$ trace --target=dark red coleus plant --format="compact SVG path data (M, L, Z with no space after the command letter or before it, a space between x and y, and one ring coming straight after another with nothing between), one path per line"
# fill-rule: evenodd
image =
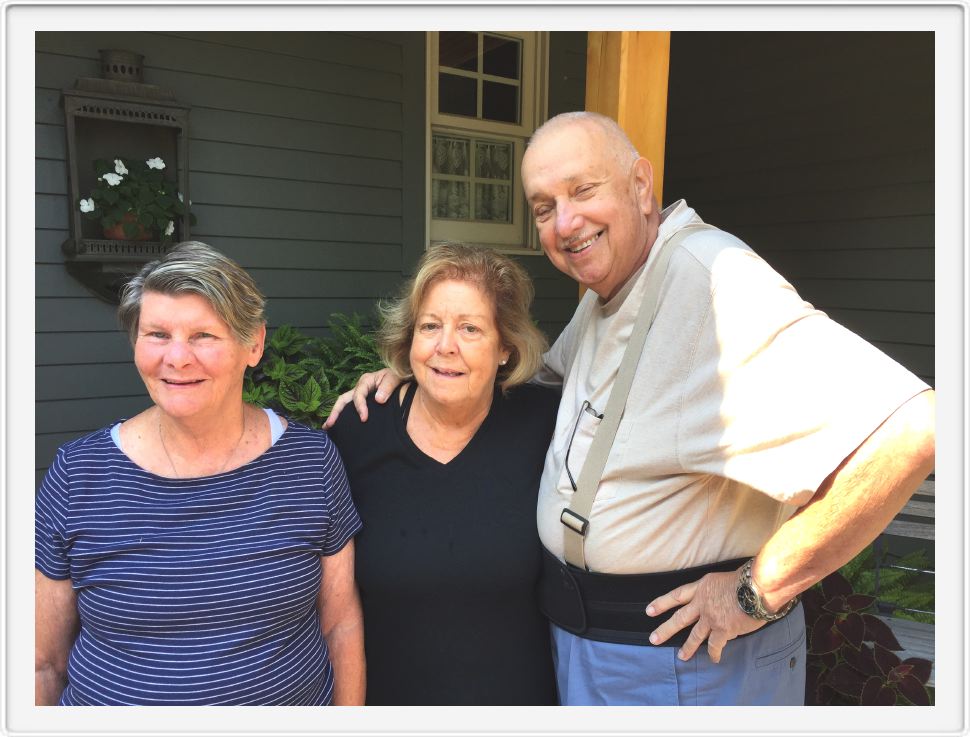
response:
M900 659L894 652L903 649L888 625L870 612L875 604L875 597L855 593L850 583L836 571L823 580L820 587L814 587L804 592L802 599L805 612L808 641L808 655L806 689L806 705L887 705L905 704L930 705L930 699L926 684L933 670L931 661L921 658Z

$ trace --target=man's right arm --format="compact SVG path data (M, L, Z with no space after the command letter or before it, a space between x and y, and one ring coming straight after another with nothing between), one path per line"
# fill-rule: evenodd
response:
M402 383L403 379L387 368L374 372L365 373L361 375L354 389L346 391L338 397L324 425L325 429L333 428L343 408L352 402L362 422L366 422L368 417L367 402L367 396L374 392L376 401L381 404L385 403L395 389Z

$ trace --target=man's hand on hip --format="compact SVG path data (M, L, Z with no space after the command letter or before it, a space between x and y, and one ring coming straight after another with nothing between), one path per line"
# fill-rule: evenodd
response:
M696 581L679 587L655 599L647 606L646 613L650 616L657 616L677 607L681 607L651 634L650 639L653 644L661 644L679 631L693 624L686 641L677 654L680 659L689 660L706 639L710 659L716 663L720 661L722 651L727 642L736 637L759 629L765 622L753 618L742 611L737 602L738 572L709 573Z

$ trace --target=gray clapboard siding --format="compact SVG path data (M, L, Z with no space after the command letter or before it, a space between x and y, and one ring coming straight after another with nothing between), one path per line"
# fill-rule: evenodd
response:
M729 221L738 224L783 222L794 223L876 217L890 213L898 215L921 215L932 209L934 202L934 182L913 182L890 185L873 184L869 187L846 190L837 187L791 194L777 194L772 190L770 178L765 180L763 194L755 199L733 191L705 200L705 219L713 223Z
M926 335L934 330L934 318L933 314L889 311L829 309L827 313L830 317L854 332L867 336L870 340L886 343L909 343L918 344L925 339Z
M388 243L332 241L325 237L299 240L275 238L269 243L264 239L257 238L218 236L213 235L207 240L213 246L229 253L249 270L263 267L287 269L306 269L308 264L316 264L318 268L333 271L355 270L366 271L384 271L400 260L401 247L399 243Z
M70 400L81 397L113 397L134 396L144 393L144 387L131 360L120 363L109 363L103 362L65 366L59 365L44 365L35 367L35 397L38 402L53 400ZM61 431L67 428L57 427Z
M932 280L934 276L933 260L926 258L926 250L918 248L881 248L856 249L849 251L823 248L813 249L776 251L769 248L760 249L759 253L770 260L775 268L793 279L815 278L820 279L837 279L846 274L863 274L874 279L891 279L921 281Z
M688 177L681 175L678 180L689 185L695 196L713 200L724 199L734 189L746 192L761 188L775 196L810 192L820 180L830 182L829 189L839 191L869 188L875 180L886 185L909 184L914 181L933 182L934 162L930 149L925 147L918 150L889 155L845 159L824 164L802 164L797 170L788 165L782 166L773 161L758 170L705 172Z
M669 202L684 196L704 219L742 238L791 281L801 295L931 383L934 370L934 227L933 34L892 32L802 33L673 33L672 38L664 193Z
M107 422L115 419L130 418L150 405L143 391L133 396L105 397L94 397L82 399L61 399L53 401L38 401L36 407L36 423L50 425L56 423L66 431L83 432L90 428L90 418L92 414L107 415L111 417Z
M380 70L399 73L402 59L400 34L389 33L345 32L312 33L290 32L207 32L174 32L157 34L164 38L183 38L191 40L207 51L219 46L238 51L262 50L284 58L290 57L289 64L293 66L312 60L335 63L345 68Z
M332 213L399 217L401 213L400 188L324 183L278 178L194 172L192 179L192 203L259 209L300 210L322 209Z
M71 333L60 332L50 333L38 332L35 337L36 366L87 364L101 362L112 363L131 362L133 357L132 349L128 342L127 337L118 327L113 330L100 332L91 331ZM48 425L38 420L38 427Z
M190 161L194 172L207 172L217 174L236 174L253 177L269 177L323 183L400 188L402 181L402 166L400 161L291 150L277 146L255 146L193 139L190 143Z
M191 126L193 139L223 141L232 143L274 147L379 159L400 160L402 139L400 132L372 129L364 130L350 126L285 118L270 114L258 114L200 108L192 111ZM287 131L285 136L280 135L281 130Z
M585 109L586 54L587 32L562 32L550 34L549 61L548 98L548 114L551 118L559 113Z
M401 242L401 217L337 213L321 211L277 210L262 208L227 206L211 206L193 202L193 212L198 215L199 224L193 227L193 236L202 239L214 235L245 237L261 237L271 241L276 238L325 237L329 240L338 240L395 243Z
M836 242L842 251L872 248L875 243L884 248L934 248L934 219L932 215L916 215L823 222L801 222L796 229L787 224L752 223L737 227L735 234L750 243L759 243L759 251L779 251L789 249L825 248Z
M195 71L174 71L154 66L145 70L145 81L178 91L178 101L200 108L266 115L359 127L398 130L400 126L400 101L372 99L368 96L344 95L239 78L203 75ZM98 70L97 49L93 58L43 53L43 64L37 64L36 84L40 87L54 87L60 80L72 76L97 76ZM146 67L152 60L147 57Z
M377 100L400 100L400 74L390 63L387 69L369 69L347 64L339 59L328 60L299 56L299 63L294 63L295 54L289 57L271 49L262 50L169 34L134 32L126 36L126 47L136 48L149 59L164 59L164 70L171 72L197 74L201 71L207 76L232 80L244 74L246 80L286 87L358 96L365 89L369 98ZM36 45L37 50L83 58L90 54L92 40L97 44L117 44L116 36L109 32L95 32L91 34L45 34ZM391 44L384 47L399 61L400 55ZM355 41L347 36L343 45L351 44ZM357 57L358 51L349 58Z
M934 287L931 282L902 280L836 279L790 278L791 282L803 297L823 311L834 308L867 309L890 311L909 311L931 315L934 307Z

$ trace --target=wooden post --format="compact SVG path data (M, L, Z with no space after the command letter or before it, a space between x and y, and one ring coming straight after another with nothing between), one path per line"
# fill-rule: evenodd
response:
M589 32L587 49L586 110L603 113L617 121L643 156L652 162L654 175L654 190L658 202L662 203L670 40L670 32L624 32Z
M670 32L601 32L588 32L585 109L611 117L619 123L641 155L651 162L653 169L653 187L657 202L662 205L662 186L663 182L670 41ZM579 297L586 289L580 284Z

